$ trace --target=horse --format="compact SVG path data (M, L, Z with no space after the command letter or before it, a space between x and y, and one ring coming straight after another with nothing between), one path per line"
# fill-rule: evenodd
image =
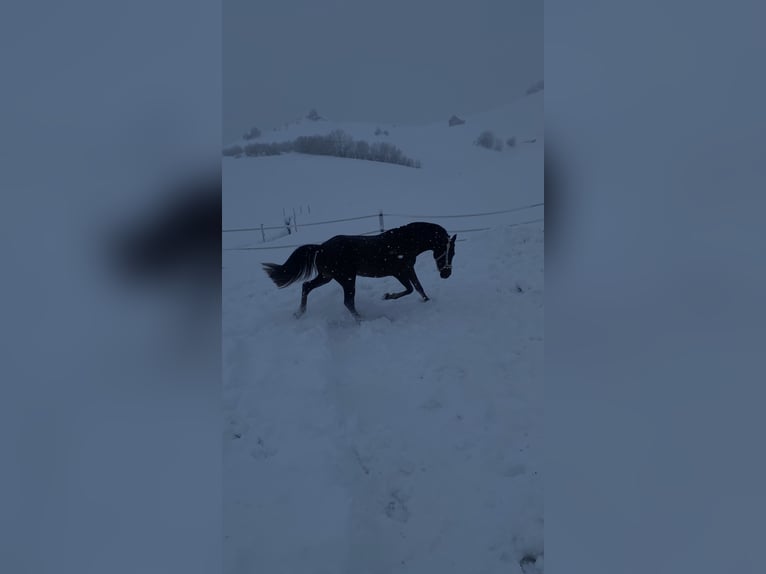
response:
M450 278L457 234L450 236L442 226L425 222L415 222L371 236L337 235L321 244L307 244L296 248L284 264L262 263L263 269L278 288L284 288L300 280L310 278L316 271L317 277L303 283L299 310L295 314L296 318L305 314L308 294L314 289L335 280L343 287L345 306L357 320L361 318L355 307L355 282L357 276L380 278L393 275L404 287L404 291L384 294L383 299L394 300L413 293L413 286L425 302L429 300L415 272L414 265L419 254L431 249L441 278Z

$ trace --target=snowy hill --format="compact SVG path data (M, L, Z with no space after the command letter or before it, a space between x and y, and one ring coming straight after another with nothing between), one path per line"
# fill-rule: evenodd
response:
M366 321L357 326L342 303L341 288L333 282L312 292L306 314L298 321L291 316L299 302L300 286L278 290L260 268L260 262L284 262L294 245L324 241L335 234L374 232L378 217L323 225L307 224L386 211L386 229L410 222L408 215L453 215L510 209L543 201L542 94L533 94L497 111L466 118L466 125L413 127L380 125L390 136L381 136L424 164L421 169L365 161L295 154L254 158L224 158L224 229L282 223L282 210L299 209L297 232L263 243L260 231L224 233L223 307L224 397L224 501L225 571L231 573L543 572L543 528L542 440L543 434L543 223L519 224L542 217L542 207L484 217L445 219L422 217L459 234L452 278L440 279L430 253L420 256L415 268L431 301L424 303L414 294L396 301L381 300L383 292L399 289L397 280L358 278L356 304ZM349 125L304 121L262 137L290 138L338 129L372 142L377 124ZM518 140L516 147L497 152L476 147L472 141L485 129ZM266 250L228 250L239 247L258 247Z
M281 131L267 133L256 141L287 141L302 135L325 134L339 128L358 139L388 141L403 150L406 155L422 162L421 169L365 161L296 154L256 158L224 158L224 229L282 223L282 210L311 205L311 218L298 218L298 223L352 217L380 210L406 214L453 214L491 211L532 204L543 200L543 95L539 93L521 99L503 108L475 116L467 116L465 125L448 127L447 121L427 127L379 126L389 131L389 136L374 136L377 124L351 124L304 120ZM483 130L491 130L504 139L516 137L516 146L499 152L478 147L473 142ZM542 208L511 219L507 216L486 220L460 220L461 229L542 217ZM362 233L376 229L371 220L340 228L337 232ZM387 221L387 228L405 224L412 219L400 218ZM236 239L246 239L245 244L250 244L261 236L255 233L251 236L237 235ZM326 236L327 228L314 227L320 232L316 239Z
M298 118L282 127L263 132L260 137L250 140L241 139L231 142L230 145L238 144L243 146L250 142L273 142L285 141L303 135L311 135L330 131L334 129L342 129L356 138L372 140L390 140L398 144L426 142L434 136L442 138L449 133L466 133L476 135L481 131L487 129L495 129L500 135L515 136L519 139L531 139L543 136L543 125L539 120L543 110L543 93L538 93L521 97L514 102L493 110L468 116L457 114L467 122L461 126L448 127L448 117L442 123L426 126L414 126L378 123L349 123L333 121L329 119L311 120L307 118ZM377 128L389 134L374 135Z

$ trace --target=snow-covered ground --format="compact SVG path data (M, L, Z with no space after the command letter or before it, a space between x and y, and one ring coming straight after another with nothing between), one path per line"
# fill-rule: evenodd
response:
M390 127L387 139L424 165L419 169L355 160L294 154L262 158L224 158L224 229L280 223L282 209L312 205L299 216L299 232L262 244L260 232L224 233L223 273L224 431L224 553L226 573L496 573L543 571L543 489L542 468L543 408L543 223L515 224L542 217L542 208L471 219L429 219L459 233L452 278L440 279L430 252L420 256L415 268L431 301L423 303L416 294L394 301L383 301L383 293L401 288L395 279L357 279L356 304L365 321L357 325L343 305L341 288L333 282L310 293L307 313L299 320L292 318L300 297L299 284L279 291L260 268L260 262L283 262L293 249L278 246L320 242L338 233L358 233L376 230L377 218L301 228L306 223L378 212L441 215L500 210L543 201L542 94L535 94L494 112L467 118L464 126ZM371 126L344 126L327 122L304 122L290 127L290 137L342 128L356 137L375 141ZM477 148L472 142L484 128L517 140L517 147L498 152ZM387 229L412 219L388 217ZM247 246L276 248L267 250L227 250ZM486 231L462 233L459 229L493 227Z

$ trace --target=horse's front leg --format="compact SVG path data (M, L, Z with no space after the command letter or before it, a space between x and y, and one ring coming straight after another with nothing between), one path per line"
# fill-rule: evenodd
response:
M409 278L417 291L422 297L422 301L428 301L429 299L420 283L413 266L410 270Z
M342 287L344 292L344 304L354 317L358 320L361 318L355 307L355 282L356 276L340 279L336 279Z
M408 278L406 274L399 274L394 276L402 283L406 290L401 292L395 293L386 293L383 298L386 300L391 300L400 298L413 292L412 284Z

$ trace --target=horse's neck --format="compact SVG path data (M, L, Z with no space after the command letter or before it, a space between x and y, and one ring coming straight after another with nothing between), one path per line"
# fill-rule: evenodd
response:
M437 240L435 236L431 236L428 234L424 235L416 235L415 247L418 255L426 251L435 250L437 247Z
M434 250L437 248L435 239L426 238L417 242L416 250L418 255L424 252Z
M423 233L422 229L417 231L411 228L407 231L405 231L406 235L403 235L401 241L403 245L405 245L410 242L411 246L410 248L415 255L419 255L426 251L434 250L438 248L436 237L431 236L427 233ZM399 228L403 231L404 231L404 228Z

